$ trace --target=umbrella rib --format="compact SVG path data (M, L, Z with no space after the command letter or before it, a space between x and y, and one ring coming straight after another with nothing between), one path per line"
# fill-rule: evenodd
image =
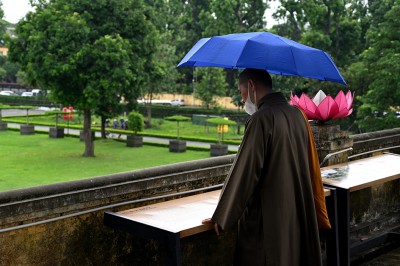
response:
M243 52L244 49L249 41L249 39L248 39L241 48L240 55L237 59L234 66L232 66L233 69L236 68L238 69L239 68L238 63L238 62L241 58L241 56Z

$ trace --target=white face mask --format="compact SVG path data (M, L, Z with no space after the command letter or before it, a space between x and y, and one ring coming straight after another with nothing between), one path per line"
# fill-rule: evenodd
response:
M247 99L246 99L244 108L247 114L251 115L257 111L257 108L256 103L252 103L251 98L250 100L249 89L249 84L248 87L248 92ZM256 90L254 90L254 98L256 102Z

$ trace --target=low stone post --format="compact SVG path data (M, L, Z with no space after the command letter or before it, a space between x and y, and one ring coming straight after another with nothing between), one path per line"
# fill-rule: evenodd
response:
M0 131L4 131L7 130L8 124L3 122L0 122Z
M185 152L186 150L186 141L176 140L170 140L169 143L169 151L172 152Z
M224 144L210 144L210 155L213 156L220 156L227 155L228 153L228 145Z
M49 130L49 137L52 138L64 138L64 128L52 127L50 127Z
M327 155L330 154L348 149L347 151L332 156L325 160L323 166L325 166L347 162L350 153L350 149L353 145L353 140L350 136L350 132L340 130L340 125L320 124L311 124L311 127L319 157L320 164L322 163Z
M33 135L35 134L35 130L34 125L26 124L21 124L20 127L20 134L23 135Z
M4 122L2 122L2 109L4 109L0 107L0 131L3 131L7 130L8 124Z
M29 109L33 109L35 107L29 106L20 106L21 109L26 109L26 124L21 124L20 127L20 134L23 135L34 135L35 133L35 129L34 125L29 124Z

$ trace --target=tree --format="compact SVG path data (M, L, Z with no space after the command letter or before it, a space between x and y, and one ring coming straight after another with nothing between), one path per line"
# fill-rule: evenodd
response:
M300 42L307 45L321 49L330 53L334 60L339 66L343 66L356 60L355 53L361 51L363 34L362 36L361 20L365 25L366 9L365 5L357 0L351 0L345 5L344 1L337 0L329 1L303 0L304 1L290 0L281 0L281 5L278 10L273 16L286 22L284 24L276 26L273 28L278 34Z
M400 78L398 74L400 71L400 39L399 34L400 22L398 18L400 15L400 0L395 0L389 11L385 15L383 20L376 25L372 25L367 34L367 42L369 46L362 54L361 58L363 63L368 71L368 77L365 81L369 82L367 86L367 93L359 98L362 103L359 109L357 120L359 127L367 131L398 127L400 126L400 119L396 118L395 111L400 111Z
M4 12L2 8L2 2L0 2L0 47L4 47L6 40L5 42L6 36L6 23L3 19L4 15Z
M26 18L18 23L16 29L17 38L12 41L10 47L10 56L14 61L19 63L31 85L39 84L43 88L52 90L53 97L63 104L72 106L83 111L84 115L85 156L94 156L94 147L90 137L91 117L93 112L100 111L99 106L103 108L118 105L121 95L131 103L136 101L141 85L146 78L145 65L147 61L151 59L155 49L155 41L157 34L151 21L154 16L151 9L144 5L141 0L128 0L124 1L112 0L84 0L78 1L56 0L36 1L36 12L28 14Z
M221 0L219 1L211 1L210 5L210 9L202 11L201 18L201 24L205 30L203 35L206 37L217 35L223 35L233 33L256 31L263 29L266 23L264 17L264 13L268 6L267 2L262 0L249 1L235 0Z
M200 26L204 29L201 37L210 37L218 35L224 35L234 33L258 31L264 28L266 24L264 14L268 6L268 2L263 0L244 1L242 0L222 0L218 1L210 1L209 9L205 9L200 12L199 20ZM228 83L228 91L235 87L235 75L233 71L229 70L225 70L225 78ZM233 93L229 91L228 94Z
M218 68L196 68L196 72L198 76L199 81L195 89L195 97L201 100L206 107L208 108L217 106L217 102L215 101L214 96L224 96L226 91L227 85L224 78L224 73L222 69Z

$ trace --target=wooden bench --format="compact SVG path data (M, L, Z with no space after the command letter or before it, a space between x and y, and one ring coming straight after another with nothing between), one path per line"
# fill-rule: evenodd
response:
M366 241L356 246L351 246L350 239L350 196L352 192L358 191L385 183L400 178L400 156L393 154L386 154L341 164L321 168L322 177L324 185L336 189L337 199L337 213L339 240L339 247L340 265L350 265L350 255L363 250L362 245L371 245L371 241ZM377 241L374 245L378 245Z
M221 190L218 190L195 195L132 209L115 213L113 212L106 212L104 216L104 222L107 226L131 233L137 236L147 239L154 239L163 242L167 248L167 252L166 265L181 265L181 246L180 239L189 236L210 230L213 230L213 226L201 224L202 220L211 217L217 205ZM327 258L330 265L337 265L338 260L337 253L337 230L333 230L327 237ZM329 201L327 200L328 211L333 226L336 227L336 214L332 213L336 210L336 202L334 199L334 190L325 189L325 195Z

